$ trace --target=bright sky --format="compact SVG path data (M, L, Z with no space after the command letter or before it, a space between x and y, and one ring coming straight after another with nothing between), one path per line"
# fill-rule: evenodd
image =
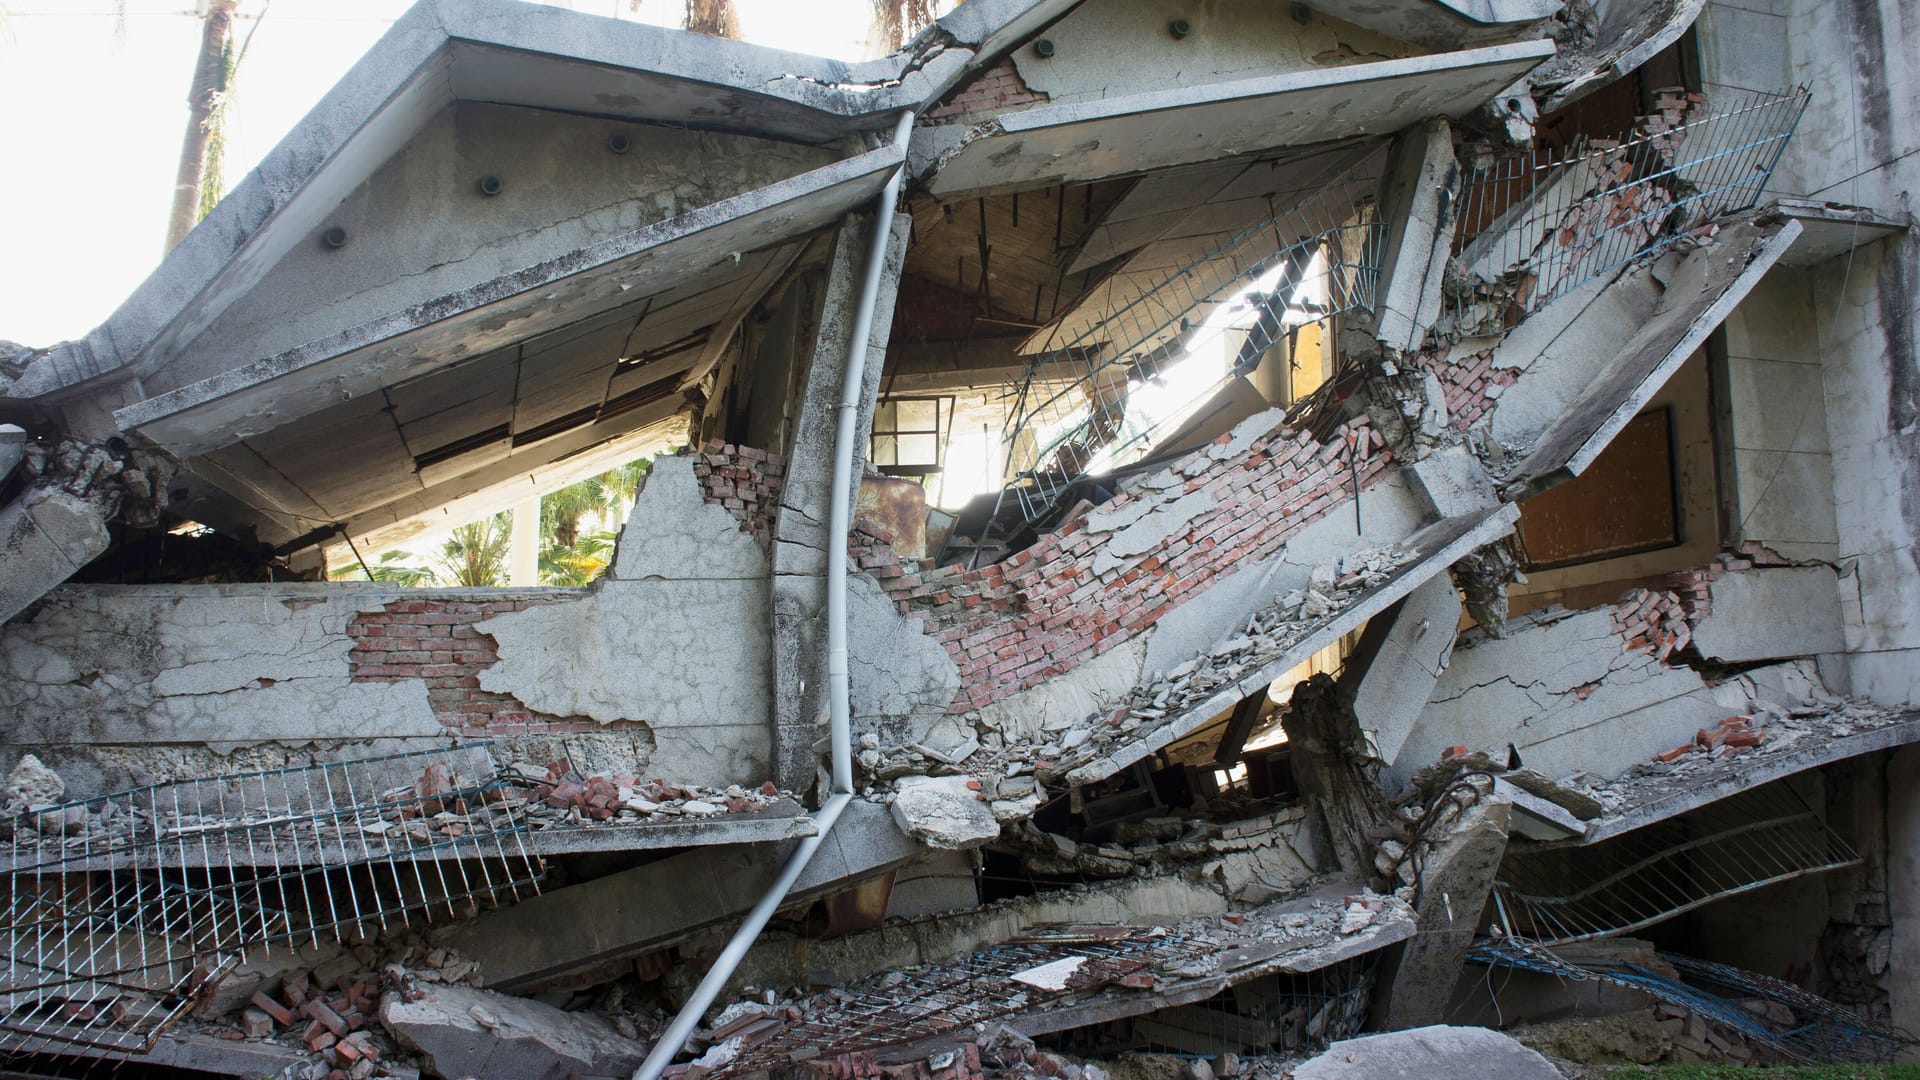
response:
M82 335L104 320L155 267L161 256L200 29L193 0L0 0L0 142L6 163L0 174L0 338L40 347ZM248 172L410 5L404 0L241 0L237 38L253 34L230 113L225 171L229 188ZM872 0L734 0L745 37L764 44L843 59L864 56ZM679 26L686 0L551 0L560 7L658 25Z

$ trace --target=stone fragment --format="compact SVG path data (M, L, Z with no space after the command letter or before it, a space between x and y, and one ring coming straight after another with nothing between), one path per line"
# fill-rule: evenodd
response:
M992 811L968 785L968 777L936 777L903 777L891 807L893 817L901 829L917 840L935 848L958 850L977 847L999 836L999 826Z
M1293 1073L1294 1080L1349 1080L1360 1076L1373 1080L1429 1080L1434 1077L1473 1077L1477 1080L1561 1080L1562 1074L1542 1056L1503 1034L1482 1028L1436 1025L1334 1042L1325 1052L1298 1066Z
M540 1080L564 1080L575 1075L628 1075L644 1061L646 1047L621 1036L609 1021L590 1013L570 1013L535 1001L461 987L422 984L423 995L417 1001L403 1001L399 994L388 994L380 1008L380 1020L396 1041L426 1058L427 1071L442 1077L498 1076ZM483 1014L490 1024L476 1018Z
M4 794L6 801L30 805L60 803L65 795L65 782L56 772L42 763L35 754L23 754L10 773L0 794Z

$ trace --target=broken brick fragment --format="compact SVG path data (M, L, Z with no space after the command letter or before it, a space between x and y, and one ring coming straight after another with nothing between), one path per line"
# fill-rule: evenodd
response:
M269 996L263 991L254 993L250 1000L252 1006L269 1016L281 1026L292 1026L295 1022L294 1013Z
M1656 755L1658 761L1665 763L1670 763L1674 761L1695 749L1694 744L1688 743Z

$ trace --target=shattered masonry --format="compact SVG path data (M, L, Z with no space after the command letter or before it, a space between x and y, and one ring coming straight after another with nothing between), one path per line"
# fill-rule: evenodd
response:
M0 818L10 912L0 1058L24 1071L120 1060L227 1075L722 1078L1301 1077L1493 1067L1549 1078L1604 1037L1644 1063L1868 1061L1912 1055L1920 1022L1920 711L1912 281L1910 109L1898 99L1908 0L1880 0L1835 27L1721 4L1215 4L1198 13L1150 0L966 0L885 58L849 64L511 0L423 0L100 329L45 348L0 344ZM360 562L642 457L652 462L594 583L418 589L358 578Z

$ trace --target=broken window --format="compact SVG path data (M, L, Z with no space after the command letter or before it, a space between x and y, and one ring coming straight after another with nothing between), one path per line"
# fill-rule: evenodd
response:
M881 400L875 407L870 459L873 465L887 475L921 480L941 472L952 419L953 401L951 397L895 397Z

